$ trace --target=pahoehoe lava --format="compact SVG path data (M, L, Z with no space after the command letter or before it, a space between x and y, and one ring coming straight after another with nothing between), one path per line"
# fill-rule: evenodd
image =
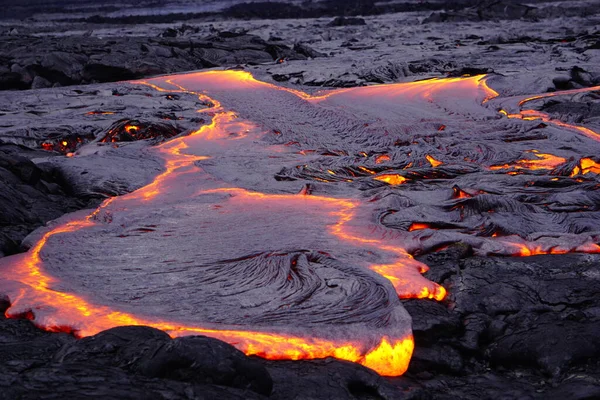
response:
M421 277L427 267L413 259L411 255L458 242L470 243L477 254L524 255L599 250L597 153L600 146L593 136L567 123L510 118L523 103L521 98L499 98L482 76L431 80L333 91L312 95L256 81L245 71L216 71L164 77L141 82L162 91L192 93L214 107L200 110L213 122L158 146L157 154L165 159L165 171L150 184L130 194L108 199L94 213L70 215L30 237L30 252L0 260L3 275L2 288L13 300L9 316L32 312L36 323L50 329L69 327L85 336L119 324L148 324L168 331L175 336L198 333L226 340L247 353L272 358L308 358L332 356L362 363L382 374L397 375L405 371L413 349L410 320L398 297L444 298L444 288ZM532 140L514 141L506 138L543 131ZM83 162L95 142L74 153Z

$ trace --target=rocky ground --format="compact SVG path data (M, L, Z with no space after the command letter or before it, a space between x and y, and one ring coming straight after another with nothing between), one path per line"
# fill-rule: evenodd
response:
M260 15L250 20L226 19L222 16L213 16L177 23L136 23L113 20L91 23L87 21L63 21L59 17L18 21L0 21L0 89L16 89L123 80L210 67L249 64L260 78L285 84L324 87L352 86L393 82L433 76L491 72L506 74L535 73L538 92L554 87L552 80L577 67L590 73L598 85L600 44L600 18L592 2L539 2L532 6L523 6L513 2L487 1L468 7L432 12L428 10L358 17L326 17L303 19L260 19Z
M6 89L0 101L0 257L20 252L22 239L34 229L66 213L93 206L106 197L126 193L148 182L161 168L157 159L122 167L139 169L139 182L123 182L105 170L83 171L70 169L63 157L83 143L104 138L109 132L127 134L124 123L132 121L167 136L184 132L202 122L195 111L203 106L195 96L162 93L129 84L101 90L84 86L17 92L13 89L34 89L123 80L217 66L243 66L261 79L291 86L333 87L395 82L433 76L488 72L522 76L522 84L509 89L514 94L599 86L600 19L588 2L550 3L523 6L475 8L413 12L341 19L187 21L183 24L124 25L112 19L91 26L89 22L3 21L0 42L0 89ZM426 277L445 286L450 296L443 302L404 300L404 305L412 317L416 349L408 371L402 378L384 378L359 365L330 359L307 361L270 361L248 356L215 339L193 337L173 340L153 328L117 328L80 341L70 334L43 332L26 319L0 319L0 398L248 398L313 398L418 399L459 398L590 399L600 397L599 341L600 331L600 256L573 254L520 258L474 257L467 246L458 245L420 258L431 267ZM597 95L541 102L537 108L565 121L598 125ZM0 312L9 306L8 299L0 298Z

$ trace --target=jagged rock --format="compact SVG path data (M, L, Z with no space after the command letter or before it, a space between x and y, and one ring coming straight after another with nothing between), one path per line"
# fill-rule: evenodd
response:
M139 120L121 119L111 125L106 134L100 138L100 142L128 142L132 141L152 139L156 142L163 141L179 134L183 129L170 123L149 121L150 120Z
M113 328L91 337L82 339L71 346L66 346L57 353L54 360L61 363L83 362L93 360L92 362L121 368L146 377L166 379L195 383L208 383L250 390L265 395L271 394L272 381L267 371L255 360L249 358L232 346L215 339L199 336L179 338L172 340L163 332L152 328L132 326Z
M19 89L23 89L28 87L27 83L23 82L21 78L21 74L14 72L5 72L0 74L0 87L6 90Z
M449 77L454 77L469 76L489 74L494 73L493 69L489 68L471 67L461 67L463 68L456 69L447 73Z
M326 25L329 27L349 26L356 25L366 25L366 21L362 18L356 17L347 17L339 16L341 17L336 17Z
M33 89L39 89L52 87L52 83L46 79L40 76L36 76L33 80L31 87Z
M32 230L51 220L56 218L65 213L81 207L86 203L67 197L49 171L44 171L28 159L15 153L10 146L0 146L0 253L7 255L18 252L21 240Z
M50 361L54 353L66 344L74 342L75 338L73 336L63 333L55 333L45 332L37 328L29 321L25 319L6 319L3 311L0 318L0 365L5 365L9 364L18 365L24 365L32 363L39 364ZM7 308L10 304L5 297L1 304L1 308Z
M315 50L303 43L298 43L294 45L293 49L294 51L307 57L313 58L322 57L327 57L327 55L326 54Z
M423 392L419 387L419 385L401 378L396 378L391 382L381 377L369 369L353 363L328 358L320 360L294 361L263 361L274 380L273 394L269 397L274 400L319 398L336 399L354 399L358 398L373 399L417 399L422 398Z
M140 76L130 69L122 66L107 65L102 63L91 63L84 66L82 73L82 78L89 82L107 82L132 79L136 78Z
M57 84L62 86L94 82L111 82L169 73L194 70L201 68L230 65L266 63L281 59L294 60L324 56L304 43L293 48L280 42L268 42L257 36L248 34L244 29L225 31L199 39L185 38L191 34L197 33L200 29L183 24L180 28L170 28L157 38L141 37L108 38L104 39L91 36L40 37L32 41L31 37L0 37L0 52L6 55L4 63L11 66L10 71L0 71L0 90L52 87Z
M61 363L17 369L4 367L0 367L0 372L3 376L0 380L0 399L62 399L66 398L73 399L142 399L229 399L233 400L252 399L262 399L266 398L249 391L240 390L214 385L200 385L168 380L159 380L128 374L121 369L108 366L100 368L91 363Z
M476 3L474 6L466 8L460 8L444 12L433 12L421 23L459 22L464 21L510 20L525 18L530 16L536 8L526 5L504 0L489 0Z
M600 85L600 72L596 71L587 71L577 66L573 66L568 72L554 78L552 82L557 90L565 90L596 86Z

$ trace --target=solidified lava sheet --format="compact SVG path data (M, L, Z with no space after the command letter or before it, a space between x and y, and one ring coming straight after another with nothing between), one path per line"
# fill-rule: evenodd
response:
M433 80L339 90L312 95L264 83L241 71L213 71L157 78L137 83L162 91L191 93L212 107L198 110L208 122L189 134L168 140L153 150L164 160L165 170L148 185L132 193L105 201L96 211L71 215L34 234L30 252L1 260L2 286L13 302L9 315L32 313L36 323L49 329L72 329L85 336L116 325L147 324L166 330L173 335L202 334L226 340L249 354L294 359L332 356L360 363L388 376L405 372L413 349L410 318L398 299L409 297L443 299L446 290L422 277L426 267L411 256L458 242L469 243L478 254L523 255L599 250L598 135L591 130L553 120L550 116L526 109L533 98L500 98L483 76ZM86 150L74 156L85 164Z

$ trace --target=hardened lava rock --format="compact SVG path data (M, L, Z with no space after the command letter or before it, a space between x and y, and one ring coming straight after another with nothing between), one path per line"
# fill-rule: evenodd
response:
M257 361L248 357L230 345L209 337L195 336L172 339L164 332L150 327L129 326L113 328L91 337L82 339L69 346L64 346L54 357L54 361L60 363L93 362L101 366L111 365L142 376L201 384L213 384L251 390L264 395L271 394L273 382L265 368Z
M128 142L142 140L153 139L157 141L162 141L175 136L182 132L182 129L173 124L160 122L155 122L144 120L138 120L122 119L112 124L107 133L100 141L101 143Z

